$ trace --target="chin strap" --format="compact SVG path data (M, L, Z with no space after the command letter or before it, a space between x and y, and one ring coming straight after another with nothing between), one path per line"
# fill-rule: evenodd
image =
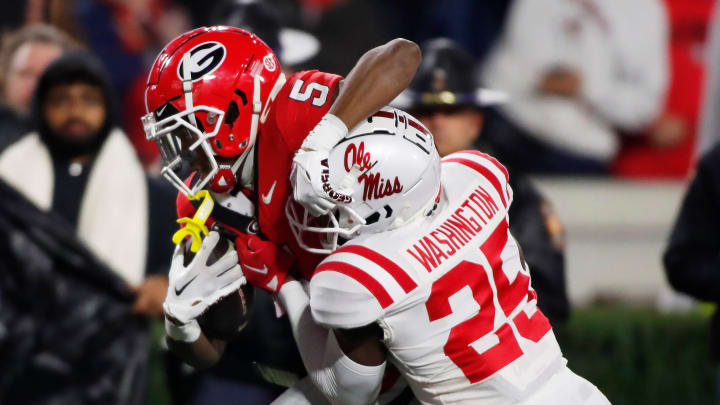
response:
M242 156L241 154L241 156L237 158L231 167L233 174L236 174L239 169L244 161L246 159L244 159L247 155ZM252 150L255 146L248 147L248 151Z
M224 165L220 166L217 172L211 182L209 188L216 193L225 193L229 192L235 188L238 182L238 172L245 161L251 158L254 145L238 156L231 166ZM239 182L245 187L242 177Z

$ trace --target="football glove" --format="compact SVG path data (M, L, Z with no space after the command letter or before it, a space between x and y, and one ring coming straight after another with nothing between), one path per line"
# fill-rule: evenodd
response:
M201 246L192 261L185 267L184 262L184 246L188 241L181 242L175 249L169 274L169 287L163 307L165 314L181 324L186 324L199 316L210 306L219 300L240 288L246 281L238 261L238 256L230 244L227 251L213 264L207 265L208 259L220 239L220 234L216 231L211 231L203 241Z
M317 216L325 214L334 206L336 201L329 194L330 189L327 183L328 174L327 160L331 149L343 138L348 134L348 128L340 119L328 112L307 136L302 145L295 155L290 176L294 199L305 207L312 215Z
M272 293L276 293L284 283L290 268L295 260L292 255L272 242L263 240L257 236L252 234L240 234L236 239L236 245L237 255L245 277L248 282L257 287L262 288Z

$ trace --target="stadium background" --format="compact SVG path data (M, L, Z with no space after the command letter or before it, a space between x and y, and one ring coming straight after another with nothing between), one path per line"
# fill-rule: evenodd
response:
M673 141L658 146L651 135L619 135L622 145L604 173L587 176L576 176L569 168L565 173L533 174L533 180L554 205L559 220L564 226L568 290L573 309L570 321L558 329L558 337L571 367L597 385L614 404L709 404L714 398L718 366L711 360L708 327L712 305L700 303L673 291L666 280L662 262L663 253L702 142L701 120L712 68L710 34L718 23L713 18L714 0L656 0L665 15L667 56L663 108L637 133L650 133L661 118L670 114L682 119L682 129ZM165 42L191 27L224 22L220 1L162 0L4 0L0 6L0 22L4 33L32 23L49 23L67 32L94 52L105 64L122 105L123 126L150 173L157 172L155 148L144 141L138 117L142 112L142 87L148 65ZM480 61L480 70L501 37L516 1L500 0L265 0L276 8L285 26L307 31L319 39L320 49L316 56L293 68L309 67L346 74L364 51L399 35L418 42L437 37L450 37L468 49ZM160 338L163 333L159 322L153 326L149 403L170 403L162 367ZM537 24L551 24L538 19Z

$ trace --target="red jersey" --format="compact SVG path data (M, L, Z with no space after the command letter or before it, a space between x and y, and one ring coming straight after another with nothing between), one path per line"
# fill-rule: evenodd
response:
M257 204L255 212L262 233L270 240L278 245L288 245L293 254L297 257L300 273L309 280L315 267L325 256L307 252L299 246L290 229L285 213L285 203L293 195L289 178L294 154L300 147L307 135L328 111L337 85L343 77L314 70L298 72L289 78L277 96L259 133L256 145L256 184ZM196 207L180 192L177 201L177 209L178 217L192 217ZM235 224L225 224L243 233L244 226L232 226ZM211 225L215 219L211 218L206 224Z
M256 190L258 197L257 215L261 231L269 239L279 245L287 244L297 257L301 273L308 279L323 256L310 253L300 248L291 231L285 213L285 205L292 192L289 176L294 155L308 134L328 111L337 85L343 77L314 70L299 72L291 76L279 93L259 134L256 146L257 183Z

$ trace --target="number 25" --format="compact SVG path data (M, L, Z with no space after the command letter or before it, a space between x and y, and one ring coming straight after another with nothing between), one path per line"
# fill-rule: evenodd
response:
M482 265L464 260L433 283L431 294L426 303L430 322L452 315L449 298L465 287L469 287L475 300L480 306L480 310L473 316L453 326L443 351L463 372L472 384L485 379L520 357L523 352L509 323L515 324L520 335L536 343L551 329L548 319L538 310L529 318L522 309L494 332L495 306L493 302L493 292L486 272ZM490 264L500 306L505 316L509 316L527 295L531 299L535 298L535 292L529 289L530 278L520 270L511 284L502 268L503 264L500 254L508 242L507 222L502 222L480 248L487 258ZM482 340L488 347L479 353L474 346Z

